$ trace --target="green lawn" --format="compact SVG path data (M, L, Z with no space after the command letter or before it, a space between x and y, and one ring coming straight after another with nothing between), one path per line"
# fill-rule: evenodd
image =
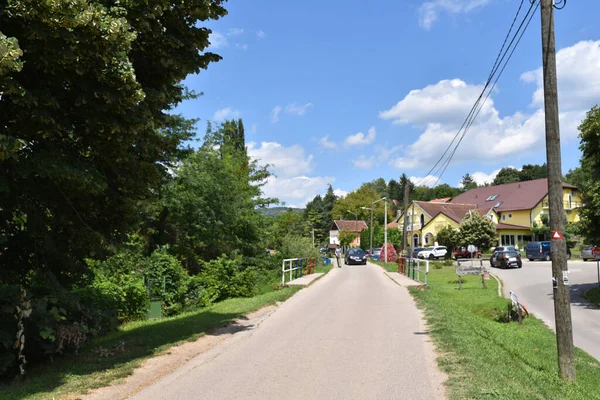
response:
M398 264L395 262L384 262L376 260L369 260L369 262L382 266L386 271L391 272L398 272Z
M447 382L449 399L600 399L600 362L576 348L577 381L567 384L559 377L557 364L556 341L555 334L539 320L532 317L525 319L522 326L515 322L500 322L507 309L509 301L497 296L497 282L493 279L487 281L487 289L482 288L480 276L463 276L463 290L459 291L454 267L447 267L440 269L431 269L429 276L429 291L410 290L418 304L424 311L432 338L440 354L437 365L450 376Z
M595 287L585 292L582 297L587 300L596 305L596 306L600 308L600 292L599 292L597 287Z
M145 359L163 352L173 345L186 341L192 341L202 336L208 331L226 325L238 318L268 305L285 300L297 292L300 288L285 288L278 291L271 291L252 298L229 299L203 309L160 320L139 321L126 324L116 331L98 339L81 351L79 356L72 355L56 359L52 362L29 370L25 382L8 385L0 385L0 399L52 399L68 397L82 393L91 388L106 386L116 380L129 375ZM100 356L100 349L109 352L110 356Z

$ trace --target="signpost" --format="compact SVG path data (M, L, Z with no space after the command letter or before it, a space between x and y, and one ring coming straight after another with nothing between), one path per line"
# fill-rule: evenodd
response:
M558 230L554 230L553 234L552 235L552 240L563 240L564 238L564 237Z
M482 261L480 260L480 266L475 266L473 260L471 260L470 265L466 263L463 265L461 265L461 262L457 261L456 273L459 279L459 290L462 290L462 275L481 275L483 288L486 289L485 279L485 275L489 273L486 267L484 267Z
M600 294L600 253L596 253L595 257L596 257L597 264L598 282L598 291Z

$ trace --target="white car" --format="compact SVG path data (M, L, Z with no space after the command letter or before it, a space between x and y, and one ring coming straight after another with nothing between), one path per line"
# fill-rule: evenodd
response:
M435 246L433 247L429 247L422 251L418 253L418 258L424 259L428 258L429 259L438 259L444 257L447 253L447 248L444 246Z

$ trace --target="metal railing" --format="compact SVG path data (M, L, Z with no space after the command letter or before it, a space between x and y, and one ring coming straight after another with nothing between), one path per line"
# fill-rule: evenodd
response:
M282 262L282 285L286 284L285 283L285 276L286 272L289 272L289 279L291 282L293 275L293 271L295 271L295 278L298 278L299 273L301 278L303 275L305 258L293 258L291 259L284 259ZM289 265L289 269L285 269L287 262Z
M567 209L571 209L583 207L581 202L573 201L563 201L564 208ZM544 200L542 203L543 208L549 208L549 204L547 200Z
M422 283L428 288L428 283L429 265L430 261L427 259L418 259L405 257L401 257L398 264L399 268L398 272L418 282Z

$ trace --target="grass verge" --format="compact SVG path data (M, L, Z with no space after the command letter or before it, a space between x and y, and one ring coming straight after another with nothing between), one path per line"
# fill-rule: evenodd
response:
M398 272L398 264L395 262L385 262L377 260L369 260L369 262L382 266L387 272Z
M206 308L161 320L136 321L124 325L118 330L98 339L82 350L78 356L72 355L55 359L54 362L30 369L27 380L17 383L0 385L0 399L42 399L73 398L89 389L106 386L119 379L128 376L144 359L160 354L172 346L183 342L195 340L211 330L225 325L242 316L274 303L286 300L300 289L290 287L249 298L229 299Z
M600 308L600 293L597 287L587 290L582 296L582 297L595 305Z
M556 339L554 333L539 320L532 317L525 319L522 326L515 322L500 322L506 314L509 301L497 295L497 283L494 279L487 281L487 289L482 288L480 276L463 276L463 290L459 290L454 268L432 269L429 275L429 291L410 290L424 313L434 342L440 354L438 366L449 375L448 394L450 399L585 399L598 398L598 383L600 379L600 362L579 349L575 349L577 381L566 384L559 376L557 360Z

